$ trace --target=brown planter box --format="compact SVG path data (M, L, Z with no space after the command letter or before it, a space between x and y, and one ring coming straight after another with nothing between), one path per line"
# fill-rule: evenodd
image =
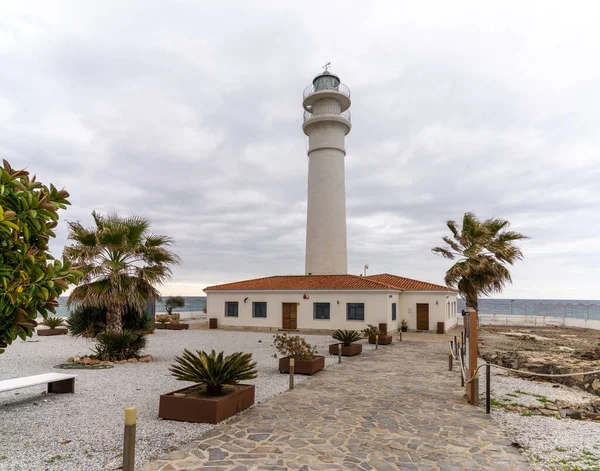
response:
M380 336L378 340L378 344L381 345L387 345L392 343L393 336L389 335L387 336ZM376 337L374 336L369 336L369 344L376 344Z
M193 395L183 396L176 395L191 390L200 388L197 385L166 394L160 395L159 410L159 418L171 420L215 424L224 420L253 405L255 398L255 386L239 384L223 387L230 392L224 395L211 397L206 395L198 396Z
M54 329L37 329L36 331L38 336L50 336L61 335L65 335L69 332L67 328L56 328Z
M362 344L352 344L349 346L342 346L342 356L352 356L360 354L362 351ZM329 355L338 355L338 344L333 344L329 345Z
M408 327L401 327L401 331L403 332L407 332L408 331Z
M311 360L295 360L294 371L295 374L299 374L312 375L321 370L325 368L325 363L324 356L317 356ZM280 373L289 373L289 357L286 357L279 359L279 369Z
M159 323L155 323L154 326L155 329L164 329L168 328L165 326L168 324Z
M186 330L189 328L189 324L185 323L175 324L168 323L167 325L166 323L166 329L169 330Z
M209 329L217 329L218 327L218 318L210 318L209 321Z

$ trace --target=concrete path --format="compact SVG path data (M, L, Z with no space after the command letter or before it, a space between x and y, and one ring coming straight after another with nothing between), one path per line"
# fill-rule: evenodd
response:
M406 340L374 350L372 346L365 345L365 353L319 373L290 392L286 392L248 410L229 421L216 427L199 440L144 466L141 471L181 471L320 470L416 470L423 471L512 470L531 470L523 457L484 412L467 404L464 399L457 372L447 372L447 344L438 342ZM431 338L424 333L423 340Z

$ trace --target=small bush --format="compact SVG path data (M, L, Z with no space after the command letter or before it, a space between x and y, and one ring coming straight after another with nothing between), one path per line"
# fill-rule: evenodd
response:
M224 357L223 351L218 354L213 350L208 354L202 351L198 351L194 354L185 348L183 356L174 358L177 364L169 369L174 377L182 381L189 381L198 384L205 384L208 395L221 395L223 385L232 385L244 380L254 379L257 375L256 362L252 362L252 354L238 352Z
M375 325L368 324L366 328L362 330L363 336L365 338L366 338L379 335L380 336L385 336L386 334L381 332L378 327L374 326Z
M169 315L171 315L174 308L181 307L185 306L185 298L184 298L180 296L172 296L167 298L164 305L166 310Z
M177 325L180 324L180 314L176 313L169 315L170 319L170 323L173 324Z
M125 330L121 333L106 331L98 334L96 338L96 344L94 350L94 357L99 360L106 361L116 361L139 357L141 351L146 345L146 339L143 333Z
M404 319L402 319L401 323L401 327L406 328L408 327L408 322Z
M345 346L350 346L354 342L360 341L362 337L361 333L355 330L337 330L332 333L332 338L341 342Z
M274 345L281 356L302 360L309 360L314 358L318 352L316 348L310 345L304 338L297 336L288 336L287 332L282 334L278 334L274 336Z
M43 321L42 324L50 328L51 329L55 329L63 325L64 319L60 317L49 317Z
M165 324L171 321L171 317L167 314L156 315L156 320L158 323Z

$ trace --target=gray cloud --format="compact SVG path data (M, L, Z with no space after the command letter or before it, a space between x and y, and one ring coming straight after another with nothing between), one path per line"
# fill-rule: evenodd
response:
M591 8L544 3L543 15L533 4L514 9L507 3L402 5L392 2L375 2L357 9L346 2L199 4L195 2L132 1L128 2L6 2L0 22L0 155L38 174L40 179L69 189L73 205L61 218L91 223L92 209L150 217L154 231L174 236L183 261L164 293L198 294L208 284L279 273L303 273L307 163L305 137L301 130L301 93L327 59L352 90L353 129L346 141L349 270L358 274L368 262L372 272L390 272L440 283L449 264L431 254L429 248L440 243L447 219L460 219L464 211L509 219L515 228L533 238L522 245L527 259L513 269L515 284L504 292L510 297L596 298L600 274L598 206L600 202L599 136L596 112L600 107L596 89L600 73L595 45L600 40ZM51 248L58 255L67 241L63 223Z

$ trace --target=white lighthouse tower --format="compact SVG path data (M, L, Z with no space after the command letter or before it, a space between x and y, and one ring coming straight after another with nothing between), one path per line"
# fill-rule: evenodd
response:
M306 256L305 269L306 274L347 274L346 206L345 201L345 137L351 130L350 110L350 89L341 82L337 76L329 72L327 64L323 73L315 77L312 84L305 89L303 95L304 118L303 131L309 138L308 154L309 160L307 223Z

